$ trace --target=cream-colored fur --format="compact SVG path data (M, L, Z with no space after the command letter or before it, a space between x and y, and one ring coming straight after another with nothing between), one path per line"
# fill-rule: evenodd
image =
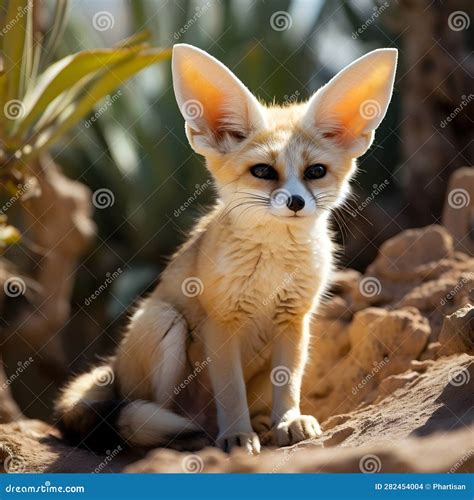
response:
M116 388L123 399L153 402L157 410L175 411L186 417L190 428L211 430L214 413L217 421L217 443L226 450L238 445L253 453L260 451L259 437L255 431L272 424L277 444L285 446L316 435L321 431L315 417L300 415L300 393L310 339L309 322L331 278L334 252L328 225L330 210L342 202L348 193L348 182L355 169L355 159L367 150L390 102L396 62L396 51L388 48L371 52L342 71L306 103L267 107L260 103L227 68L206 53L187 45L176 45L173 54L173 82L178 103L186 121L186 133L193 149L206 157L207 166L215 181L219 199L211 213L199 221L191 237L172 259L155 291L139 305L113 361ZM127 406L118 419L119 432L132 442L155 444L139 402L139 407ZM249 169L258 164L271 165L278 178L269 180L255 177ZM323 164L327 175L310 181L303 177L308 165ZM304 207L297 211L289 206L289 198L298 196L304 201Z

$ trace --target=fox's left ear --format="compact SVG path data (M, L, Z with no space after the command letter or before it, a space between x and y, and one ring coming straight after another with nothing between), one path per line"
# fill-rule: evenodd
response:
M172 63L173 85L178 105L186 122L186 132L190 144L196 152L204 155L229 152L254 131L264 126L264 119L261 106L255 97L251 93L230 70L212 56L197 48L186 44L176 44L173 49Z
M377 49L358 59L341 71L311 97L304 120L306 126L315 127L326 137L336 141L354 157L362 155L371 145L375 130L379 125L384 117L392 95L397 59L397 49Z

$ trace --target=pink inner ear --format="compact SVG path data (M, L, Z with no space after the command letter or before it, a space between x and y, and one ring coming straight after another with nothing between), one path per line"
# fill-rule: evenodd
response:
M181 73L184 84L188 89L192 89L192 93L194 97L202 106L204 117L209 127L214 130L218 127L222 112L222 106L223 96L222 92L203 75L201 71L194 66L190 61L186 61L181 69Z

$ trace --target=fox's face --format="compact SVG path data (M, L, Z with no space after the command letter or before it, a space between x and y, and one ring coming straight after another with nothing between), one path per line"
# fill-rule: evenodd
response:
M382 49L371 52L348 66L317 92L306 103L267 107L259 102L228 68L206 53L192 46L180 44L173 48L173 82L178 105L186 121L187 137L194 150L206 157L208 168L214 177L221 200L226 205L225 213L254 224L265 224L272 220L287 224L299 224L313 220L341 203L349 191L349 181L355 170L355 160L371 146L375 130L385 115L392 93L397 53L395 49Z

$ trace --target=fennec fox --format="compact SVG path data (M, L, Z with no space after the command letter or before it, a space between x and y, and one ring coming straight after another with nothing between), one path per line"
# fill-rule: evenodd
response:
M132 446L165 446L204 431L225 450L240 446L255 454L260 450L259 433L267 429L279 446L290 445L321 433L316 418L300 414L300 394L310 338L310 320L330 280L333 267L333 246L328 226L331 210L343 201L349 190L349 181L356 168L355 159L367 151L386 112L392 93L397 56L396 49L378 49L353 62L313 95L308 102L269 107L258 101L228 68L200 49L182 43L174 47L172 64L174 88L177 101L186 122L186 134L193 151L204 156L218 193L218 203L209 214L201 219L189 239L173 257L154 292L139 305L113 358L107 363L73 380L64 390L56 406L62 433L77 443L97 448L118 438ZM106 385L100 375L105 369L114 381Z

